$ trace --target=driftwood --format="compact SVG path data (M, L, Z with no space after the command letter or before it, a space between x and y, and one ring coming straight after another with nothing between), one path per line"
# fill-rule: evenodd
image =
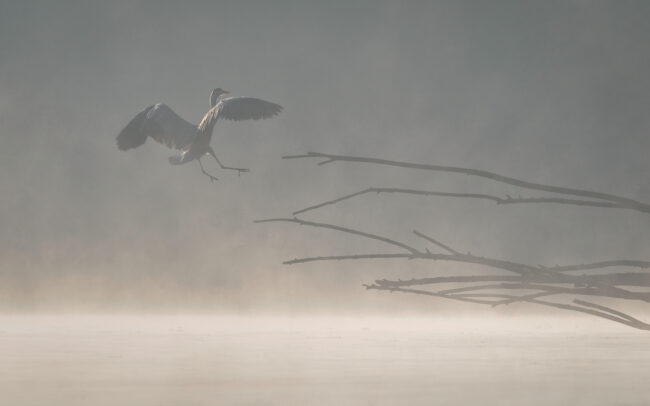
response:
M412 232L439 252L433 252L428 248L423 249L388 237L333 224L315 222L302 219L295 216L329 205L368 194L390 193L490 200L498 204L522 204L543 203L631 210L650 214L650 205L625 197L592 191L533 183L485 171L458 167L418 164L371 158L314 153L303 155L288 156L284 159L316 158L321 160L320 165L336 162L351 162L421 170L450 172L485 178L526 189L558 194L563 196L518 197L432 191L412 189L372 187L295 211L293 217L258 220L257 223L274 222L285 222L316 228L323 228L382 242L396 250L392 252L365 253L298 258L286 261L287 265L319 261L402 259L415 260L450 261L484 266L489 269L505 271L509 274L493 274L461 276L442 276L404 280L392 280L380 279L371 284L365 285L367 289L416 294L494 306L523 302L593 315L639 329L650 330L650 325L618 310L599 304L585 301L579 297L606 298L638 301L650 303L650 271L650 261L624 259L549 267L540 265L536 266L461 252L417 230ZM615 268L611 273L591 273L609 268ZM631 267L634 272L620 270Z

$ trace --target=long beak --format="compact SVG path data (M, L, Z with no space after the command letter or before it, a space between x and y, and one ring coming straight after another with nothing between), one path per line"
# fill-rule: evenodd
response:
M223 91L222 95L223 94L229 94L232 92L227 91Z

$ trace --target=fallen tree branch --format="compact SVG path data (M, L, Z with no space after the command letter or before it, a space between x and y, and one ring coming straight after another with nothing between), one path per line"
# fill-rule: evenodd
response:
M621 312L604 306L578 300L573 301L579 306L542 300L532 297L498 294L481 294L462 296L458 296L423 290L392 287L392 288L375 285L364 285L366 289L383 290L387 290L391 292L397 292L408 293L438 297L448 299L480 304L484 304L493 305L499 303L495 301L477 299L473 297L486 298L506 298L514 301L522 301L535 304L589 314L598 317L606 319L632 327L643 330L650 330L650 325Z
M528 277L524 278L520 276L508 275L481 275L459 276L447 276L424 278L414 278L406 280L399 279L395 281L385 279L375 280L375 284L388 287L399 287L423 285L453 283L492 282L509 282L563 284L572 284L576 286L595 286L599 285L608 286L623 286L650 287L650 274L646 273L614 273L610 274L582 275L578 276L560 277L554 280L545 275L543 278Z
M650 294L647 292L634 292L622 289L612 286L567 287L536 283L520 283L506 283L471 286L459 288L443 290L437 292L444 294L451 294L481 290L503 289L514 290L539 290L553 295L564 294L598 296L641 301L650 302Z
M364 163L414 169L453 173L459 173L493 180L498 182L528 189L568 195L584 197L592 199L608 201L618 203L615 207L628 209L646 213L650 213L650 204L645 203L617 195L580 189L554 186L530 182L502 175L487 171L468 168L447 166L411 163L374 158L341 155L327 154L315 152L309 152L306 154L298 155L284 156L283 159L296 159L309 158L326 159L318 164L321 165L328 164L334 162L349 162ZM495 197L487 197L493 200Z
M561 273L566 271L587 270L616 266L625 267L641 267L646 268L650 267L650 261L619 260L615 261L604 261L588 264L550 267L540 266L536 267L516 262L467 254L462 254L442 243L416 231L417 235L431 242L435 241L435 244L452 253L446 254L423 251L405 243L386 237L332 224L307 221L294 217L292 218L279 218L258 220L254 223L279 222L285 222L318 228L324 228L355 235L382 242L405 249L409 253L381 253L323 256L298 258L285 262L286 265L320 261L345 260L398 258L409 259L426 259L459 262L482 265L523 275L534 275L538 279L544 274L552 280L560 280L564 283L578 283L576 278L583 278L585 277L574 277Z
M322 256L298 258L283 262L289 264L325 261L377 259L442 260L481 265L513 273L516 275L486 275L454 276L392 281L378 280L372 285L364 285L369 289L407 292L494 306L505 305L521 301L572 310L594 315L634 327L645 329L646 324L612 309L608 313L593 306L578 306L540 300L541 297L560 295L583 295L645 301L650 303L650 292L634 292L616 287L619 286L650 287L650 273L617 273L582 275L573 275L563 272L594 270L609 267L650 267L650 262L629 260L602 261L589 264L558 266L551 268L540 266L535 267L521 263L477 256L470 254L463 254L434 238L414 230L414 234L449 253L433 253L428 250L420 250L411 245L387 237L337 225L307 221L295 217L259 220L255 223L278 222L286 222L311 227L328 229L382 242L402 249L407 252L357 254ZM476 285L435 291L407 288L411 286L429 284L498 282L485 285ZM476 291L496 289L537 292L512 295L497 293L480 293ZM574 285L572 287L557 285Z
M446 244L417 230L413 230L414 235L444 252L431 252L428 247L422 250L410 244L388 237L338 225L304 220L294 217L261 220L255 222L287 222L309 227L328 229L381 242L401 250L397 252L360 253L296 258L283 263L290 264L326 261L395 259L445 261L479 265L511 273L504 275L453 275L394 281L384 279L376 280L374 284L364 286L369 289L425 295L471 303L495 306L523 302L588 314L640 329L650 330L649 325L623 312L598 304L588 302L575 298L583 296L635 300L650 302L650 291L630 290L620 287L641 288L650 288L650 273L640 272L595 272L610 268L638 268L643 270L650 268L650 261L623 259L549 267L541 265L533 266L522 263L462 253ZM468 193L457 193L399 188L369 188L295 211L294 215L314 210L367 194L394 193L421 196L433 196L487 200L499 204L517 204L548 203L592 207L627 209L650 214L650 204L616 195L580 189L561 187L529 182L486 171L459 167L418 164L372 158L326 154L311 152L303 155L286 156L285 159L315 158L323 160L318 165L336 162L353 162L413 169L455 173L475 176L526 189L566 195L558 197L502 197L488 194ZM413 287L417 286L452 284L456 286L440 286L435 291ZM568 299L574 300L571 304L556 301ZM576 276L575 271L590 272Z

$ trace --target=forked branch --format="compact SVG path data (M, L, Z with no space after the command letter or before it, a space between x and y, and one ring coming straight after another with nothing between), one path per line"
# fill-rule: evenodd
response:
M273 222L286 222L316 228L323 228L354 235L371 240L379 241L403 250L402 252L335 255L298 258L284 262L285 264L295 264L311 262L377 259L397 259L447 261L481 265L496 269L513 273L515 275L492 275L448 276L394 281L378 280L372 285L365 285L369 289L395 291L420 294L480 304L486 304L494 306L511 304L517 302L526 302L586 313L638 328L646 329L646 324L621 312L604 307L600 309L583 305L579 306L541 300L542 297L555 296L590 296L614 298L650 302L650 293L623 289L619 286L650 287L650 273L635 272L582 275L574 275L564 272L596 270L608 267L620 267L650 268L650 261L620 260L554 267L534 266L510 261L461 253L436 239L414 230L415 235L447 252L435 253L427 249L421 250L409 244L383 236L332 224L307 221L294 217L260 220L256 223ZM446 284L450 283L461 284L465 286L434 291L410 288L413 286ZM519 291L521 294L485 293L480 291Z
M425 241L431 248L420 249L403 241L338 225L304 220L293 217L262 220L256 222L287 222L315 228L326 229L380 242L398 249L394 252L377 252L295 258L284 263L291 264L326 261L348 261L396 259L446 261L485 266L502 274L464 275L452 275L404 280L376 280L374 284L364 285L368 289L424 295L465 302L495 306L523 302L588 314L640 329L650 330L650 325L618 310L578 299L585 296L650 302L650 272L622 272L621 268L650 269L650 261L623 259L551 267L539 266L464 253L415 229L414 235ZM371 187L295 211L293 216L365 195L387 193L421 196L476 199L490 201L500 205L545 203L591 207L627 209L650 214L650 204L613 194L534 183L486 171L459 167L420 164L372 158L310 152L302 155L285 156L285 159L317 158L320 165L338 162L351 162L439 172L457 173L484 178L525 189L557 194L562 196L517 197L472 193L458 193L401 188ZM606 268L613 268L608 273L602 273ZM443 252L431 252L435 248Z

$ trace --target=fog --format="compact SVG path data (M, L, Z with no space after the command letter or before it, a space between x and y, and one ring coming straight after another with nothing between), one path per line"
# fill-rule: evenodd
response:
M253 220L287 215L300 208L372 186L415 187L458 192L523 193L463 176L361 166L341 163L318 167L314 162L281 160L283 155L316 151L484 169L536 182L591 189L650 202L650 115L650 27L650 5L644 2L569 1L515 2L274 1L130 2L15 2L0 4L0 138L0 304L3 312L111 311L277 312L487 312L470 306L363 290L362 284L376 279L429 275L463 268L448 264L361 261L285 266L282 261L296 257L386 249L351 236L281 224L253 224ZM620 258L649 259L649 219L630 211L551 206L501 207L485 202L383 195L361 197L305 216L413 241L413 227L467 252L536 264L559 264ZM142 108L161 101L196 124L207 110L209 93L215 87L281 104L285 110L274 120L217 123L212 143L223 164L252 169L241 177L207 162L205 166L221 179L212 185L195 164L171 167L166 159L173 152L152 141L128 153L118 151L114 137ZM497 309L493 313L523 311Z
M385 317L340 317L306 316L296 317L132 316L66 316L0 317L2 323L0 383L4 401L13 405L172 405L255 404L302 405L397 405L429 405L433 403L468 405L567 405L647 404L650 394L645 388L647 380L647 333L622 328L595 320L563 322L553 317L511 317L505 330L503 322L493 318Z

